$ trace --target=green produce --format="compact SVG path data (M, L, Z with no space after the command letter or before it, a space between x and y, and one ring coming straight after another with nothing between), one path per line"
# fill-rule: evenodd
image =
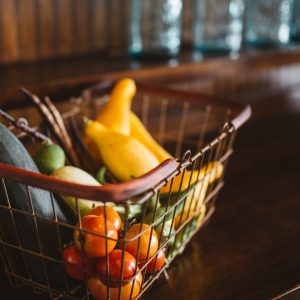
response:
M62 167L65 165L65 154L63 150L60 146L49 141L45 143L39 148L34 157L34 160L37 166L41 173L48 174L52 173L53 171Z
M56 259L60 259L59 245L57 239L57 230L56 225L42 220L38 218L36 220L39 232L37 233L34 221L32 216L23 215L18 213L14 213L15 222L20 238L21 247L38 253L42 250L44 254ZM12 208L31 213L33 207L35 214L51 220L55 220L51 198L49 192L37 188L29 187L31 201L29 200L27 186L9 180L5 180L6 191ZM21 142L4 126L0 123L0 163L2 163L37 173L39 173L37 166ZM9 211L0 208L0 229L6 241L14 245L19 246L17 233ZM23 255L29 269L32 280L45 285L47 285L42 262L40 258L30 255L25 252ZM48 271L50 287L54 289L63 289L64 285L64 268L62 265L47 261L45 263ZM11 251L11 256L15 270L18 274L27 278L27 274L23 258L20 251ZM65 223L74 224L74 219L66 215L62 209L59 202L54 197L53 202L58 220ZM60 227L59 231L62 243L67 243L72 237L72 233L70 229ZM4 190L0 185L0 204L7 207L8 204ZM39 248L37 234L38 234L41 241L42 249Z
M55 178L74 183L78 184L94 186L101 186L101 184L92 176L88 173L76 167L70 166L64 166L52 172L51 176L55 177ZM78 199L78 204L81 215L82 216L86 215L92 208L101 204L100 202L83 199ZM72 209L74 213L77 213L76 201L75 197L69 196L62 196L67 205Z
M92 176L88 173L76 167L70 166L65 166L61 168L54 171L51 175L56 178L78 184L94 186L101 186L101 184ZM103 202L94 201L86 199L78 199L78 204L81 216L84 216L88 214L92 208L96 206L103 205ZM128 218L131 219L137 218L142 212L142 205L137 204L133 204L129 206L128 214ZM62 196L67 205L71 208L74 213L77 213L76 199L71 196ZM111 202L109 202L105 205L113 206L116 211L120 214L122 221L125 216L126 210L124 206L118 206Z
M106 172L106 168L104 166L102 167L98 170L98 171L96 175L96 180L101 184L105 184L107 183L105 177Z

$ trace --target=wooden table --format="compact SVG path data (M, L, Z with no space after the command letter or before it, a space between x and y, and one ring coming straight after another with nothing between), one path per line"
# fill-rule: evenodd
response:
M300 237L300 194L298 185L300 181L300 115L298 89L291 89L282 88L280 92L267 94L251 101L254 109L254 117L238 134L235 146L235 153L231 159L225 180L226 184L218 199L216 212L211 221L191 242L182 255L176 259L168 271L170 278L168 282L163 278L154 285L143 299L188 299L223 300L270 299L296 286L300 281ZM1 299L27 299L36 300L45 299L44 295L34 295L29 288L15 289L9 287L5 276L1 274L0 291Z

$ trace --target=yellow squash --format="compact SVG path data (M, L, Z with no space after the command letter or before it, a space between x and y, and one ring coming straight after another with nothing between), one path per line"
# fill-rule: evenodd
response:
M157 143L151 135L137 116L132 112L130 114L130 136L131 136L137 139L149 149L156 157L160 163L166 160L167 159L172 158L172 155L167 152L164 148Z
M217 162L211 162L207 166L201 167L199 175L197 170L192 171L188 170L186 170L184 174L182 173L174 177L171 192L174 193L180 191L178 190L185 191L188 187L190 185L194 185L198 180L200 185L203 180L203 182L207 182L207 185L217 179L222 175L223 171L223 166L221 163ZM171 183L171 179L166 185L161 188L160 192L163 193L168 193L170 189ZM182 176L184 176L183 178L182 180Z
M104 163L113 175L120 181L127 181L133 178L143 175L154 168L159 165L157 158L141 143L135 138L108 129L100 123L95 121L96 122L88 122L85 129L85 135L96 144L101 157Z
M109 129L126 135L130 135L130 123L129 119L131 107L131 102L136 92L136 87L135 82L129 78L125 78L118 81L114 87L110 96L110 99L96 119L99 122Z

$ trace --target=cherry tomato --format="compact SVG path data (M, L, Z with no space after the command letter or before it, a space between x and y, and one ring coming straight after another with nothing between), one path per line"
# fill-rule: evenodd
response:
M86 215L81 219L82 229L89 231L89 233L82 231L80 234L80 230L76 229L74 231L74 241L78 249L82 250L81 242L83 243L83 247L85 252L87 256L92 257L100 257L104 256L109 253L115 248L118 236L117 232L114 226L111 222L107 220L106 223L103 216L90 215ZM106 224L107 230L106 239L105 237L105 222ZM98 236L94 234L102 235L103 237ZM79 227L78 223L76 227ZM107 249L105 248L107 243Z
M119 287L110 287L109 290L110 300L124 300L135 299L139 294L141 289L142 281L142 275L140 271L137 276L135 280L133 280L125 285L124 284L121 288L120 297L119 299ZM100 300L107 299L107 289L108 287L97 277L92 277L88 279L88 288L92 295L96 300ZM131 288L132 290L132 295L131 292Z
M148 258L152 257L158 249L158 238L157 234L153 228L151 234L151 227L146 224L139 224L134 224L127 232L125 237L127 241L125 246L125 250L129 252L137 259L138 254L140 254L138 258L139 262L147 260L147 253L149 248ZM143 231L144 231L138 238L137 236ZM137 250L139 246L139 251Z
M88 214L89 215L105 216L106 213L106 219L112 223L114 223L113 224L118 232L120 231L122 223L119 214L115 211L113 207L109 206L107 206L101 205L103 206L98 206L92 209Z
M122 250L118 249L117 250L113 250L109 255L109 278L113 280L119 281L123 279L124 280L129 280L134 276L137 265L136 260L129 252L125 251L124 250L124 255ZM107 276L107 262L106 257L103 257L99 259L97 263L96 270L99 274L105 277ZM122 260L123 257L123 276L121 276Z
M165 254L163 250L160 250L155 256L151 258L151 260L148 264L146 268L146 273L154 273L160 270L163 266L165 262ZM142 263L141 266L142 266L146 263Z
M64 249L63 252L63 256L64 260L67 264L65 267L66 273L71 277L78 280L84 280L85 278L84 272L83 268L84 269L88 272L93 272L94 272L95 260L91 258L86 257L85 260L85 264L83 264L83 259L82 254L74 244L72 244Z

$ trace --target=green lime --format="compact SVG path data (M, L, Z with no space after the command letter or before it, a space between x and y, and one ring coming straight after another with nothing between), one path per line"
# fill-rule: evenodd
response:
M65 154L63 150L59 145L52 143L45 143L39 148L34 157L34 160L37 165L40 172L46 174L50 174L55 170L64 166L65 164Z

